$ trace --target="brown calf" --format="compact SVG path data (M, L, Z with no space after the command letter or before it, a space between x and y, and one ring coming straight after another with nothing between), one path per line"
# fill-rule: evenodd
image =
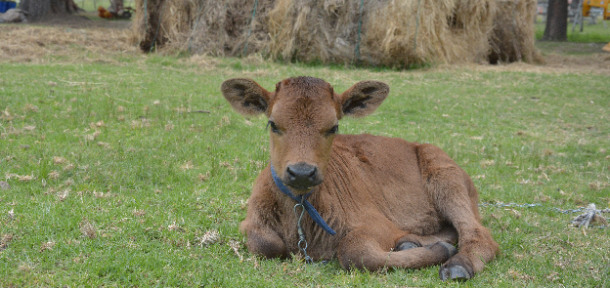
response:
M337 135L338 121L345 116L363 117L371 113L384 101L390 89L385 83L373 81L361 81L341 94L336 94L331 86L323 80L309 77L297 77L279 81L274 92L267 91L251 79L231 79L224 82L221 88L223 94L235 110L245 115L265 114L269 118L271 163L258 176L251 195L246 219L242 222L240 228L248 237L247 246L251 252L270 258L300 253L298 245L297 216L293 210L296 202L282 192L274 182L271 171L274 166L279 181L288 186L296 197L312 192L307 198L330 227L336 231L336 235L329 234L306 215L302 220L302 228L308 244L307 254L317 261L337 257L343 267L375 270L385 267L419 268L443 263L439 273L441 279L469 279L484 268L485 263L492 260L498 251L498 246L486 228L481 225L478 209L478 194L469 176L441 149L433 145L412 143L399 139L368 135Z

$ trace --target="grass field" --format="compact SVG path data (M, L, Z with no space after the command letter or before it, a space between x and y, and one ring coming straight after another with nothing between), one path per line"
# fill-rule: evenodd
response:
M258 58L230 59L127 54L95 55L77 47L78 57L47 57L37 64L0 62L0 178L11 186L0 191L0 287L45 286L70 286L343 287L460 287L608 287L610 283L610 231L601 228L577 229L568 223L578 214L561 214L551 208L572 209L594 203L601 209L610 205L610 101L607 77L593 74L513 72L459 68L434 68L410 71L374 70L271 63ZM268 160L266 121L262 118L246 119L232 111L219 92L220 82L231 77L250 77L270 89L280 79L300 75L320 77L334 85L336 91L342 91L361 79L376 79L390 84L391 95L375 114L362 120L348 119L341 122L341 133L370 133L439 145L474 178L482 202L541 203L541 208L481 207L483 223L491 230L503 253L483 271L467 283L439 282L437 266L419 270L402 270L375 272L343 271L335 260L326 265L308 266L297 260L262 260L248 253L237 225L245 216L250 187Z
M610 21L605 21L608 28L604 27L603 22L599 16L595 25L589 24L589 18L585 18L584 22L583 31L580 31L580 25L577 25L573 32L572 29L573 23L569 22L567 31L568 41L572 42L585 43L606 43L610 42ZM542 21L538 21L536 24L536 39L542 39L544 32L546 23ZM543 17L538 16L540 20Z

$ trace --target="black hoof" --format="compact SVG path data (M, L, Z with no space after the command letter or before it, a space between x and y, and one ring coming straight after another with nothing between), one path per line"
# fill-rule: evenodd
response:
M458 253L458 250L452 245L446 242L441 242L443 241L433 244L436 245L440 245L446 249L446 252L448 256L447 259L451 258L452 257Z
M418 244L413 242L404 242L397 246L395 250L398 251L406 250L408 249L421 247L422 246Z
M440 268L439 275L440 279L443 281L450 280L465 281L471 278L472 278L472 276L466 268L461 265L456 265L448 266L444 265Z

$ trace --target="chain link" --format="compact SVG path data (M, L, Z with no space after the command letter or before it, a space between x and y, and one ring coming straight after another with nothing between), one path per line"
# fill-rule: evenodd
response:
M298 215L297 210L297 208L301 208L301 212L297 222L297 231L299 236L299 240L297 244L298 249L302 251L304 255L304 259L307 264L313 264L313 259L307 254L306 250L308 246L301 224L301 221L305 212L305 210L303 204L304 198L303 198L301 203L297 203L294 207L293 209L296 215Z
M499 202L497 203L490 203L486 202L478 204L479 207L509 207L522 208L541 207L545 207L539 203L528 203L520 204L512 202L508 203ZM576 209L568 209L564 210L556 207L548 207L548 209L561 213L566 214L570 214L585 211L586 209L585 207L581 207ZM610 208L605 208L607 209L598 210L602 213L610 213Z
M521 208L528 207L533 207L542 206L542 204L538 203L528 204L530 203L523 204L519 204L511 202L512 203L505 203L501 202L495 203L489 203L485 202L487 203L481 203L480 202L479 207L486 207L490 206L497 207L516 207Z
M505 207L514 208L526 208L539 207L546 208L552 211L557 212L564 214L571 214L586 211L587 209L586 207L582 207L574 209L566 209L566 210L555 207L545 207L539 203L528 203L520 204L512 202L508 203L499 202L497 203L490 203L487 202L478 204L479 207L497 207L501 208ZM604 208L606 209L596 210L600 213L610 213L610 208ZM606 225L603 225L601 227L605 229ZM610 218L607 219L610 221Z

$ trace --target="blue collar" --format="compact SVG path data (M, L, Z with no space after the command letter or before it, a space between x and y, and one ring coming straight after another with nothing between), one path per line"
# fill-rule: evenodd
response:
M301 203L312 219L323 229L328 233L334 236L336 233L323 219L317 211L312 205L306 198L313 192L313 189L308 193L304 195L295 196L289 189L281 180L278 176L272 164L270 166L273 180L280 191L299 203Z

